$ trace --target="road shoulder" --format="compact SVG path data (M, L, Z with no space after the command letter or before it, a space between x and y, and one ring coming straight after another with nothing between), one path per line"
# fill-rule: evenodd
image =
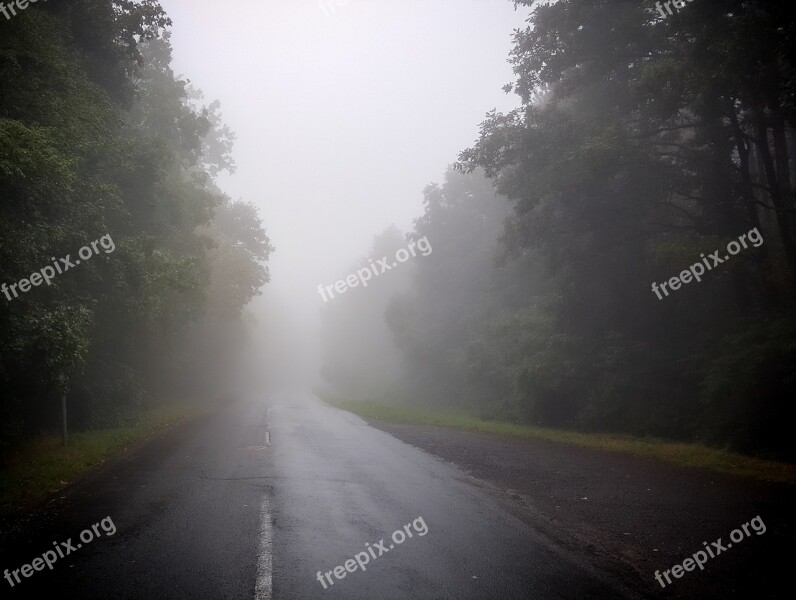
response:
M672 567L703 547L701 542L729 536L729 532L759 515L769 527L765 537L752 536L742 547L710 565L705 571L692 574L666 589L666 597L743 597L743 592L761 592L760 585L771 586L772 598L793 556L794 529L789 514L796 496L793 485L773 483L675 466L662 461L532 439L477 433L430 426L392 424L369 419L368 423L416 447L454 464L502 498L517 516L558 545L588 557L597 568L615 571L637 580L632 586L653 597L659 592L652 573Z

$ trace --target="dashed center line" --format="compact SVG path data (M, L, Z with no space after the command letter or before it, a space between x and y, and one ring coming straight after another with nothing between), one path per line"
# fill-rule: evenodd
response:
M270 502L267 493L263 499L260 514L260 542L258 550L257 565L257 571L254 600L271 600L272 596L272 534Z
M260 541L258 549L256 583L254 600L272 600L272 530L270 501L267 491L263 498L260 513ZM270 408L267 408L265 443L265 448L270 447Z
M271 432L270 419L271 409L269 407L267 411L265 439L265 445L270 447L271 443Z

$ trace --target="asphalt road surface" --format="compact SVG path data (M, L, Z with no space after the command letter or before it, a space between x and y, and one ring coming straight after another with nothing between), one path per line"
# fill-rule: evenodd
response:
M159 437L80 481L61 497L14 524L2 541L2 568L13 571L58 545L65 554L69 538L74 551L24 578L12 588L6 580L3 598L30 598L41 591L79 599L340 599L479 599L634 598L617 575L596 572L576 558L556 548L515 517L464 472L306 394L284 393L241 401ZM78 547L81 532L96 524L93 540Z

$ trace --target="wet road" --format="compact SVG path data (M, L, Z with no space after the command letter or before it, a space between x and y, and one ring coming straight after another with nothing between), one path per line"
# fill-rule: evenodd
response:
M3 568L17 569L52 547L52 541L77 540L80 531L110 515L118 531L111 536L104 534L54 564L54 569L37 572L5 592L3 597L22 598L41 588L76 598L247 599L473 599L620 598L616 582L608 582L554 549L461 471L370 426L357 417L327 406L309 394L283 393L261 400L242 401L160 438L79 483L54 505L17 526L23 537L3 540Z

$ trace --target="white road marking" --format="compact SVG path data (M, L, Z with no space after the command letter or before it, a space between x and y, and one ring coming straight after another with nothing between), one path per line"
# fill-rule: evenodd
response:
M258 549L257 572L255 590L255 600L271 600L272 596L272 533L270 503L268 495L263 498L260 514L260 544Z
M263 498L260 513L260 542L258 550L255 590L254 600L271 600L272 596L272 535L271 512L269 497L267 491ZM265 445L270 447L270 408L267 408L267 424L265 436Z

